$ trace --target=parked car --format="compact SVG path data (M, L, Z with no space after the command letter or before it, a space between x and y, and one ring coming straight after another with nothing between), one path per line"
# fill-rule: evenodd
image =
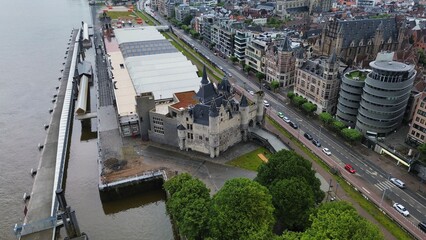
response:
M394 178L390 178L390 181L400 188L405 188L405 183L400 180L401 179Z
M315 146L320 147L321 147L321 142L320 144L319 140L313 139L312 142Z
M298 125L295 123L291 121L289 123L291 127L295 128L293 129L298 129Z
M254 91L250 90L249 93L250 95L254 95Z
M308 140L312 140L313 138L310 134L306 132L304 135L304 137L308 139Z
M402 205L398 203L394 203L393 206L395 209L406 217L409 216L409 211Z
M290 119L288 117L284 116L282 117L284 121L285 122L289 124L291 123Z
M426 222L419 222L418 226L422 231L426 233Z
M326 155L330 156L331 155L331 151L327 148L323 148L322 150Z
M350 164L346 164L344 168L349 172L353 174L357 172L356 171Z
M284 118L284 114L281 112L277 112L277 114L280 118Z
M269 107L270 105L268 101L266 100L264 100L264 105L265 107Z
M232 77L232 74L228 72L227 75L230 77Z

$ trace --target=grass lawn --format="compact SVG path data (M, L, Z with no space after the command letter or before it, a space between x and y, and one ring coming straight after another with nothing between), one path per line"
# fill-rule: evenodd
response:
M127 19L132 18L130 19L135 19L135 16L133 12L112 11L108 11L107 14L107 16L111 17L111 19L125 18Z
M335 175L334 178L345 192L365 210L371 215L382 225L395 237L400 240L411 239L411 236L402 229L391 219L384 214L378 209L374 203L370 202L363 197L360 193L355 190L341 177ZM316 162L324 168L330 170L329 166L322 161L319 157L314 154L308 149L302 145L299 141L283 128L275 121L269 117L267 117L267 121L268 121L278 130L284 135L288 137L293 142L314 161Z
M262 154L267 158L269 158L271 154L265 147L261 147L251 152L241 156L226 163L229 165L249 170L256 171L257 171L258 167L264 162L259 158L258 154Z

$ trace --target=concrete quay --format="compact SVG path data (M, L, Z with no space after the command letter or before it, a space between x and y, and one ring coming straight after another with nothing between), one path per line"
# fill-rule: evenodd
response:
M75 29L71 32L69 48L66 53L66 60L62 78L60 79L60 84L52 113L52 117L47 130L47 134L45 142L41 148L42 153L35 177L33 187L27 207L27 211L23 225L15 225L15 233L17 237L24 240L28 239L35 240L40 239L44 240L53 239L55 236L55 231L57 223L56 211L57 207L55 192L57 186L62 186L62 182L64 167L64 162L61 162L59 167L57 161L58 157L64 160L66 154L68 138L68 129L64 129L63 114L66 114L64 107L72 107L72 96L69 96L72 91L72 83L73 71L69 71L75 64L75 59L73 63L75 44L75 40L79 31ZM66 134L62 134L65 130Z

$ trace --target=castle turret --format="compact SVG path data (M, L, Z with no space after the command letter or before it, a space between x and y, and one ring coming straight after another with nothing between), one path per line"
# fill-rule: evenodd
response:
M256 112L256 120L257 124L261 124L263 122L264 110L264 92L262 91L258 91L255 96L256 97L255 101L256 100L257 111Z
M210 106L209 113L209 147L210 157L213 158L219 156L219 121L220 123L219 115L219 111L217 107L216 106L215 100L213 100Z
M180 150L182 150L186 149L185 143L186 139L186 129L181 123L177 128L178 132L178 136L179 146Z
M241 126L243 141L247 141L248 130L249 122L249 110L247 98L246 98L244 94L241 99L240 106L241 122Z

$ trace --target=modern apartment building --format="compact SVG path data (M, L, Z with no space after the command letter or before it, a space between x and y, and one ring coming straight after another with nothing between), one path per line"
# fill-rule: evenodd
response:
M243 30L236 30L234 38L234 56L237 57L239 62L242 61L244 61L245 57L245 51L249 42L250 42L254 34L252 32Z
M266 82L270 83L274 81L278 81L281 87L287 88L285 87L293 86L295 77L295 72L296 56L295 51L292 47L292 41L287 37L279 40L274 41L271 45L269 45L266 53L265 60L266 70L265 68L266 76Z
M337 100L341 78L339 71L339 65L335 52L328 59L323 57L312 60L308 60L302 64L300 68L296 69L296 80L294 90L295 94L302 96L312 103L317 105L317 114L323 112L327 112L334 114L336 111Z
M235 32L236 30L232 27L235 23L235 21L233 20L225 19L219 21L211 26L211 42L215 45L215 49L225 56L232 56L234 53L234 38Z
M250 41L245 51L245 64L249 66L258 72L265 73L265 55L269 41L257 38Z
M179 6L175 7L175 17L179 22L183 22L183 21L186 17L190 15L190 6L187 4L180 4Z
M425 142L426 132L426 93L424 92L420 95L420 99L416 106L414 115L409 132L408 133L407 140L415 144L421 144Z
M356 127L359 130L365 135L375 137L384 137L388 134L396 129L401 123L403 119L412 88L416 73L413 65L408 65L404 63L393 61L393 53L382 52L377 55L377 59L369 64L372 71L366 77L357 118Z

